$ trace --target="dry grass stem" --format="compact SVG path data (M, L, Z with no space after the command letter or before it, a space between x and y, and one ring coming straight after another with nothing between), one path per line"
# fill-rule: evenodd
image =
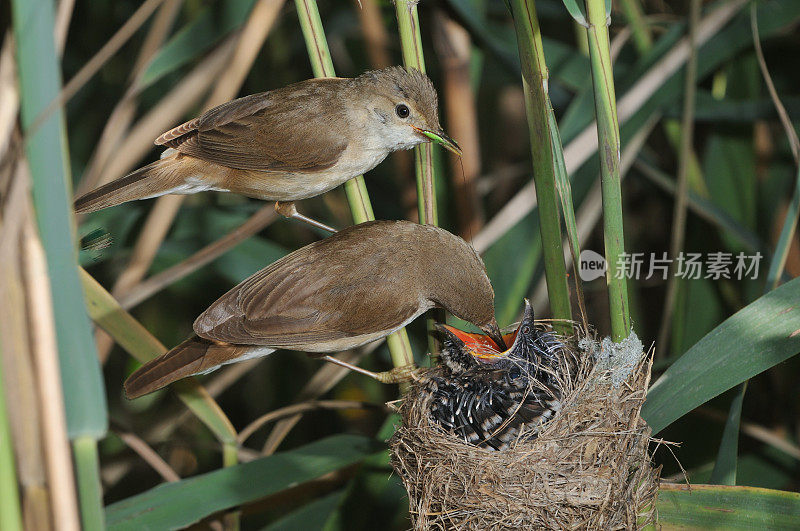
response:
M134 434L129 432L120 432L116 435L143 460L161 476L165 481L170 482L179 481L181 478L168 463L161 458L146 442Z
M758 29L757 18L757 4L751 4L751 29L753 36L754 47L758 61L759 67L780 120L786 134L789 140L790 148L794 157L796 165L800 165L800 140L789 116L778 94L766 63L761 45Z
M274 410L257 418L240 431L238 437L238 444L242 444L259 429L270 422L274 422L283 418L319 409L333 410L352 409L366 409L373 408L383 409L384 405L360 401L344 400L312 400L310 401L298 403Z
M226 102L236 97L268 35L277 19L286 0L259 0L253 9L240 35L236 49L224 72L220 77L211 95L206 102L206 108L210 108Z
M483 214L476 187L476 182L481 169L479 131L478 124L476 98L472 88L470 71L472 48L471 40L468 31L441 11L437 9L435 18L434 43L443 68L444 83L443 88L447 127L452 137L457 139L463 151L463 157L449 154L451 180L455 195L455 204L459 222L459 234L465 238L469 238L483 226Z
M3 191L2 223L0 233L0 295L4 303L0 306L0 339L6 404L13 405L7 409L14 448L24 524L28 529L50 529L53 523L48 490L39 396L28 326L26 298L22 274L21 237L26 217L25 209L30 199L28 174L24 159L10 160L6 157L4 171L13 172L7 183L9 188Z
M38 237L33 216L32 206L28 202L27 219L21 234L22 260L22 270L27 299L27 313L30 342L36 373L37 388L41 410L43 445L53 517L58 529L69 530L80 530L77 498L71 452L68 439L54 320L51 298L50 284L44 250Z
M57 10L55 18L54 31L54 40L58 57L62 57L74 8L75 0L58 0Z

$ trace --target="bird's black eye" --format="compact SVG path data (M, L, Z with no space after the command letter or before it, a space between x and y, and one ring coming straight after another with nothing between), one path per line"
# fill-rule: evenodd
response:
M410 111L407 105L401 103L396 106L395 111L398 117L399 117L403 119L407 118L410 114Z
M519 367L515 366L509 370L508 374L511 379L516 379L521 376L521 371Z
M529 326L525 326L522 328L522 332L525 336L526 335L530 333L530 328Z

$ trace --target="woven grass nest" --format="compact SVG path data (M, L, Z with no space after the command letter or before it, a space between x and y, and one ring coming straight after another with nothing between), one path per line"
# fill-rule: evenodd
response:
M390 441L393 467L402 479L409 496L411 518L415 529L636 529L654 522L659 469L653 467L648 449L651 431L640 415L650 377L651 363L644 354L641 342L633 335L616 345L608 339L598 342L588 338L564 342L566 357L560 366L562 393L560 410L546 423L523 427L511 446L502 450L472 446L453 433L448 433L431 418L431 394L426 391L426 377L415 383L398 407L403 423ZM447 370L439 366L430 369L432 376Z

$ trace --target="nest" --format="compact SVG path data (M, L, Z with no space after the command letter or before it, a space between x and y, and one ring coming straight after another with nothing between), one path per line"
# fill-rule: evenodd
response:
M425 392L425 378L414 385L398 408L404 423L391 439L392 463L408 491L412 521L415 529L617 529L636 529L653 522L659 470L653 467L648 449L651 431L640 415L650 377L651 363L643 353L641 342L633 335L620 344L583 339L571 350L577 362L571 365L565 360L562 407L548 423L524 428L512 446L500 451L472 446L442 428L432 420L430 413L430 394Z

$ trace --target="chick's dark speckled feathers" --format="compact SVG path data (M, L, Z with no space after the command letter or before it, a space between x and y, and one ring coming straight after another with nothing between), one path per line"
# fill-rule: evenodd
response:
M430 417L443 429L456 435L467 443L475 446L500 450L514 444L523 429L526 436L536 434L535 425L547 422L557 413L561 405L560 373L566 354L564 345L551 333L535 328L533 321L533 313L526 301L526 310L511 348L505 353L480 353L460 339L452 330L442 326L443 343L441 355L442 365L431 372L422 390L430 395Z

